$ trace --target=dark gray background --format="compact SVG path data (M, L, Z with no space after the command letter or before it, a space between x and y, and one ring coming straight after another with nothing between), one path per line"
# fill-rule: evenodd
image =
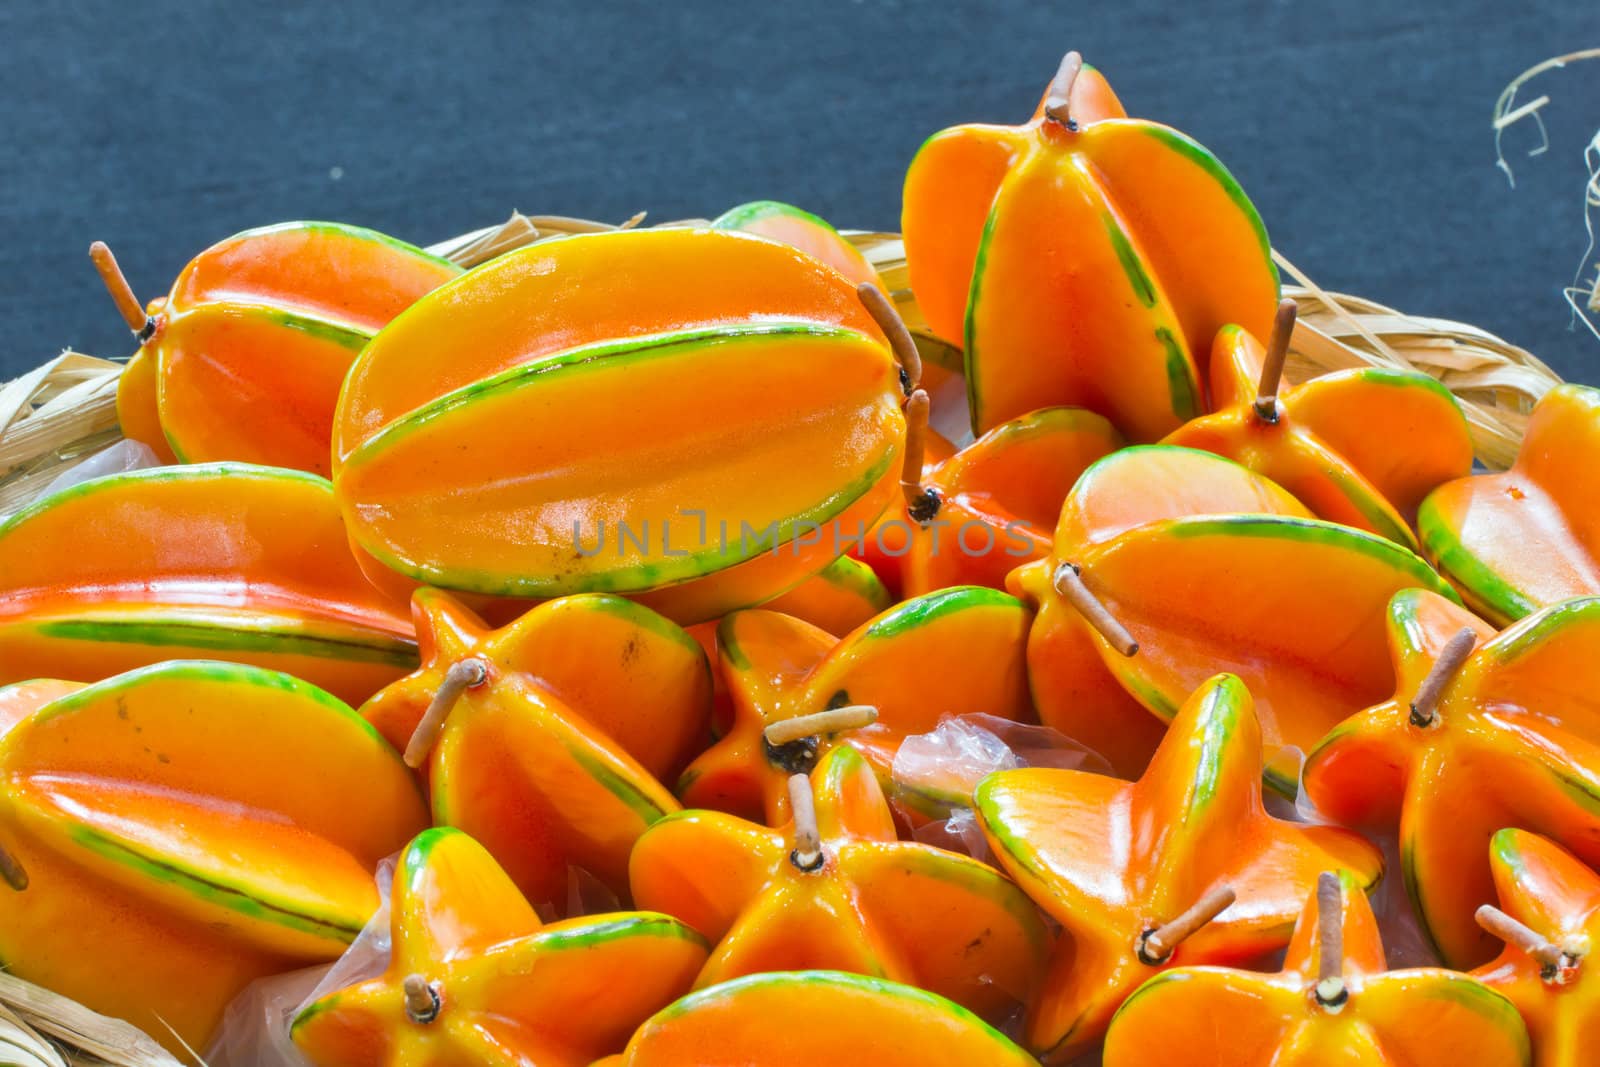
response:
M1413 311L1470 320L1533 349L1566 376L1600 381L1600 340L1573 330L1561 294L1583 256L1581 148L1600 120L1600 69L1551 74L1524 97L1550 92L1551 153L1525 160L1536 132L1520 127L1507 139L1517 190L1494 167L1489 115L1502 84L1543 57L1600 42L1600 16L1575 1L1127 3L914 3L891 0L820 4L398 2L30 4L0 4L0 109L7 148L0 155L0 307L6 326L0 376L20 372L69 344L98 355L125 355L130 342L84 256L91 239L111 242L142 299L163 293L187 258L238 229L294 218L330 218L368 225L423 244L524 211L619 219L646 208L658 219L710 214L754 197L791 200L848 227L896 228L903 168L924 136L956 121L1025 119L1063 50L1074 46L1109 74L1131 112L1180 126L1217 151L1255 199L1276 245L1323 283Z

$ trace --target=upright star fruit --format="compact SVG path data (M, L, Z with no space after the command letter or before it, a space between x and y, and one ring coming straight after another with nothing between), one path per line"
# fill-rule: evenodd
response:
M378 862L427 825L426 810L413 777L388 745L348 707L317 688L278 672L219 662L173 661L94 683L30 682L0 691L0 814L0 956L10 971L109 1015L128 1019L174 1049L205 1047L229 1002L250 980L337 958L380 904L371 873Z
M551 1067L582 1067L622 1049L639 1023L686 992L707 951L701 935L668 916L645 912L602 914L545 925L484 848L459 831L440 827L420 834L401 855L391 903L391 956L383 975L324 996L303 1009L293 1021L290 1037L316 1067L416 1067L444 1063L513 1062Z
M1300 917L1282 969L1273 974L1206 966L1174 968L1149 980L1126 1001L1111 1023L1104 1050L1104 1067L1137 1067L1164 1062L1196 1067L1320 1067L1340 1063L1390 1067L1512 1067L1529 1064L1529 1035L1510 1000L1472 977L1438 967L1388 971L1377 925L1366 897L1325 872L1317 892Z
M1333 726L1392 691L1393 679L1382 622L1383 608L1398 590L1416 586L1448 594L1450 589L1423 561L1404 547L1372 534L1310 518L1304 507L1277 484L1222 457L1170 445L1123 449L1090 467L1063 505L1051 556L1013 573L1012 587L1041 605L1029 646L1033 689L1043 722L1104 754L1119 771L1136 774L1158 735L1121 697L1108 694L1105 670L1130 698L1164 721L1220 664L1240 677L1252 693L1270 758L1268 782L1290 796L1295 792L1294 770L1277 759L1288 746L1308 750ZM1102 674L1091 670L1094 657L1103 664Z
M959 341L963 336L971 275L995 190L1006 175L1007 161L999 157L998 144L1012 144L1019 127L969 125L942 130L922 145L930 152L930 163L947 156L949 178L967 178L958 190L965 195L949 205L962 211L961 224L944 230L944 241L937 240L938 230L916 233L919 266L913 273L918 306L938 335ZM1034 110L1031 122L1041 122L1053 110L1081 128L1098 121L1127 118L1126 111L1102 73L1074 52L1069 52ZM915 173L907 173L908 188Z
M1266 814L1261 793L1262 741L1249 694L1238 678L1222 674L1200 686L1176 717L1144 775L1135 782L1070 770L1022 769L993 772L976 789L974 806L988 841L1004 870L1066 930L1024 1024L1024 1044L1050 1062L1066 1062L1098 1043L1118 1006L1159 969L1187 964L1244 962L1288 943L1301 904L1323 870L1347 870L1359 887L1370 890L1383 873L1379 851L1350 830L1288 822Z
M906 176L902 226L912 285L936 334L963 342L973 429L979 433L1041 406L1084 406L1106 417L1132 441L1156 441L1204 409L1205 356L1218 329L1233 321L1265 337L1278 299L1278 282L1264 226L1234 178L1211 153L1184 134L1158 123L1124 117L1113 96L1085 79L1078 54L1069 52L1036 117L1021 127L962 125L938 133L921 147Z
M775 597L842 554L844 534L871 524L889 501L905 432L900 404L917 377L897 364L851 282L811 257L773 241L720 230L666 229L586 235L547 241L507 254L428 295L365 347L346 380L334 429L334 483L354 540L377 561L408 577L444 588L506 596L547 597L582 592L629 593L681 623L699 621Z
M702 647L684 630L625 598L596 594L558 598L536 607L506 627L493 631L453 596L424 588L412 600L424 663L418 671L384 689L360 711L415 766L427 769L435 823L460 828L485 846L528 898L548 914L560 913L566 901L569 866L583 869L615 892L625 891L628 853L644 827L679 806L657 778L673 778L710 737L711 679Z
M1478 913L1479 923L1506 942L1505 950L1495 959L1474 971L1473 975L1511 1000L1529 1027L1536 1067L1578 1067L1590 1060L1600 1038L1600 987L1587 958L1600 942L1600 876L1572 854L1539 835L1515 829L1497 831L1491 843L1490 863L1501 909L1485 904Z
M827 753L810 777L798 774L790 779L792 823L775 829L714 811L685 811L659 821L639 839L630 863L630 883L638 905L675 915L717 942L696 983L698 989L749 974L785 970L830 969L871 975L915 985L951 999L991 1021L999 1021L1028 1000L1042 972L1051 940L1028 897L998 872L979 861L926 844L897 840L894 818L873 770L857 751L843 745Z
M1035 1062L1007 1038L963 1008L933 993L878 978L822 970L754 975L695 992L656 1014L639 1029L620 1058L605 1063L607 1067L807 1067L820 1063L869 1063L886 1067L1029 1067Z
M328 476L333 415L344 378L356 355L378 330L427 292L461 274L459 266L374 231L327 222L293 222L243 232L208 248L183 268L168 297L141 308L106 245L96 242L90 255L140 347L118 384L118 414L125 436L149 446L169 461L202 462L229 460L295 468Z
M1309 753L1304 769L1303 788L1320 813L1346 825L1398 827L1402 873L1424 930L1447 963L1464 969L1482 963L1497 951L1497 942L1474 923L1474 910L1493 896L1488 844L1499 829L1514 825L1549 837L1592 864L1600 863L1600 713L1593 702L1593 674L1600 659L1600 598L1575 599L1537 613L1501 634L1444 597L1412 589L1398 594L1389 606L1387 623L1398 682L1391 697L1342 723Z
M364 577L351 553L330 485L318 476L282 469L223 463L146 470L100 478L52 495L0 522L0 684L43 676L92 681L171 658L212 658L283 670L357 704L416 664L414 632L403 601L391 600Z
M947 716L980 713L1016 720L1030 715L1024 653L1030 614L1018 600L996 590L961 586L902 602L840 639L787 616L757 609L726 617L718 629L719 666L731 699L733 717L727 732L689 767L677 789L685 805L724 811L777 826L789 820L787 782L794 773L810 773L819 757L838 743L860 750L884 781L890 780L894 756L905 737L927 732Z
M1224 455L1266 476L1296 496L1320 518L1372 532L1417 551L1409 520L1431 489L1471 471L1474 452L1466 420L1452 394L1430 375L1373 366L1334 372L1291 387L1279 382L1295 319L1295 302L1284 300L1265 348L1243 328L1229 325L1217 334L1210 360L1212 413L1188 422L1167 437L1166 442Z
M1515 464L1505 472L1459 478L1439 487L1424 501L1418 515L1418 530L1426 552L1476 612L1502 625L1570 597L1600 595L1600 519L1591 490L1592 473L1600 450L1600 389L1568 383L1549 391L1535 408Z

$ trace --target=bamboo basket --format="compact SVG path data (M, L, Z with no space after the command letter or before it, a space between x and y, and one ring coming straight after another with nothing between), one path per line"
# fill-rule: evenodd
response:
M1472 325L1400 312L1367 299L1323 290L1275 251L1274 257L1287 280L1283 291L1301 304L1285 375L1294 382L1344 368L1367 366L1417 369L1436 377L1458 397L1469 421L1478 460L1491 470L1508 466L1514 458L1534 403L1562 380L1531 353ZM59 477L120 440L115 406L117 385L125 363L68 351L0 387L0 517L21 507ZM175 1067L179 1062L150 1037L125 1022L98 1015L68 999L0 972L0 1064L22 1067ZM618 225L560 216L528 216L516 212L505 222L435 244L428 250L469 268L512 250L551 238L633 227L644 221L642 213ZM846 233L880 272L927 360L959 371L960 351L930 333L910 291L902 241L896 233L851 231ZM664 226L702 225L705 220L681 220Z

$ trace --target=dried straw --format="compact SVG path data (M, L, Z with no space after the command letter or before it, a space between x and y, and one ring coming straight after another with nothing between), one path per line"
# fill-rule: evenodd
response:
M1300 284L1285 286L1285 294L1300 302L1300 316L1296 326L1287 373L1297 381L1338 370L1369 365L1420 370L1440 380L1458 399L1469 423L1477 456L1486 467L1499 470L1513 462L1532 408L1547 391L1562 382L1559 376L1530 352L1477 327L1453 321L1405 314L1364 298L1324 291L1279 253L1273 253L1284 274Z
M1539 134L1539 143L1526 153L1530 157L1542 155L1550 149L1549 135L1539 112L1553 100L1547 93L1521 104L1517 104L1517 95L1521 89L1546 73L1563 69L1576 63L1600 60L1600 48L1587 48L1547 59L1525 70L1505 86L1497 99L1491 118L1497 166L1515 189L1515 174L1504 154L1504 133L1519 123L1531 120ZM1581 321L1600 340L1600 328L1589 315L1600 312L1600 265L1594 278L1584 277L1597 244L1593 213L1600 205L1600 128L1592 133L1583 153L1587 171L1582 200L1584 225L1588 240L1573 282L1562 290L1576 320Z
M9 1008L0 1005L0 1063L10 1067L68 1067L67 1061L60 1051Z
M69 999L0 971L0 1064L15 1064L21 1067L88 1067L105 1064L114 1067L180 1067L180 1062L149 1036L128 1023L93 1012Z
M115 408L116 388L123 365L69 351L0 388L0 515L15 509L64 471L120 439Z
M644 221L647 213L639 212L619 225L565 216L526 216L514 211L506 222L478 230L429 246L428 251L469 269L506 252L551 238L634 228ZM692 226L706 223L704 219L690 219L658 224L658 228Z

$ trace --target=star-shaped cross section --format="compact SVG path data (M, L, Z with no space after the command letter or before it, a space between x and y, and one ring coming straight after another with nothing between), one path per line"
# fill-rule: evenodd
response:
M848 971L915 985L949 998L990 1019L1000 1019L1029 996L1047 957L1051 939L1028 898L996 870L972 858L920 843L897 840L894 820L872 767L856 749L842 745L829 750L810 777L793 775L790 788L794 819L786 827L772 828L722 813L690 810L662 819L641 837L630 862L633 899L641 906L672 913L717 942L696 983L701 988L746 974L819 968Z
M518 1063L552 1067L582 1067L621 1050L641 1021L686 992L707 951L698 933L666 915L638 912L598 915L546 925L483 847L460 831L437 827L418 836L401 855L391 903L391 959L383 975L322 997L300 1012L290 1030L295 1044L319 1067L420 1067L443 1063Z
M1447 599L1419 590L1405 590L1391 599L1387 622L1397 684L1395 696L1341 723L1309 753L1303 787L1320 812L1342 824L1398 827L1402 872L1424 929L1447 962L1462 969L1482 963L1499 949L1495 940L1474 923L1474 910L1494 897L1488 858L1491 836L1511 825L1546 834L1592 863L1600 862L1600 707L1592 697L1600 677L1600 598L1574 599L1537 613L1501 633Z
M1326 871L1299 921L1282 969L1273 974L1211 966L1175 968L1149 980L1125 1002L1108 1031L1104 1057L1105 1067L1129 1067L1178 1062L1190 1067L1319 1067L1340 1062L1382 1067L1501 1067L1528 1062L1528 1035L1511 1001L1465 974L1435 967L1388 971L1375 917L1364 895Z
M1323 870L1347 870L1362 889L1372 888L1382 874L1381 855L1368 842L1348 830L1288 822L1269 815L1262 804L1262 735L1243 683L1223 674L1202 685L1179 711L1144 775L1135 782L1070 770L1022 769L995 772L980 782L974 801L986 835L1002 866L1066 931L1025 1025L1025 1042L1051 1061L1067 1061L1099 1042L1113 1013L1135 988L1162 968L1178 964L1245 961L1287 944L1301 906Z

